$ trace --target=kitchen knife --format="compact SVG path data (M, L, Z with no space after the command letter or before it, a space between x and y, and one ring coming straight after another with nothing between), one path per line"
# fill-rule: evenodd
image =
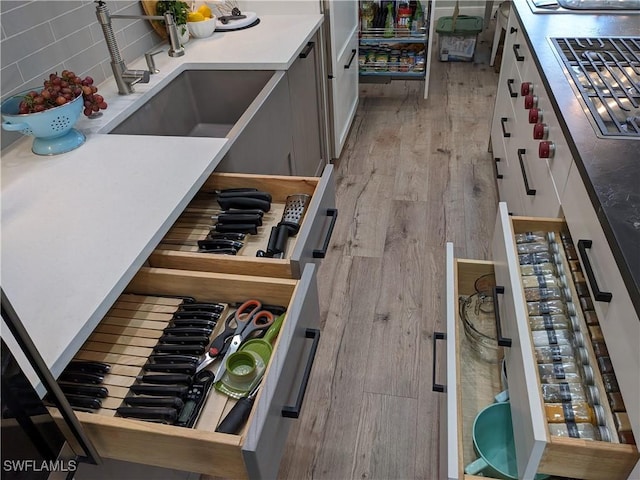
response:
M212 333L213 329L212 328L198 327L187 327L171 326L173 327L168 327L163 330L164 334L177 335L183 335L188 336L192 335L197 336L208 336Z
M153 355L148 357L148 361L160 364L175 363L198 363L200 357L196 355L174 355L169 354L165 355Z
M135 384L130 387L131 392L141 395L164 396L184 396L188 391L190 387L183 385L160 385L154 384L150 385L144 384Z
M144 375L137 377L137 381L138 380L144 383L154 384L173 385L189 385L192 381L192 376L188 374L176 373L174 374L158 374Z
M218 213L227 214L247 214L258 215L263 218L265 212L259 209L229 209L227 210L223 210ZM214 214L211 218L215 218Z
M231 232L246 233L250 234L257 235L258 231L257 230L257 226L253 224L215 224L214 228L216 232Z
M203 336L175 335L167 334L160 337L158 341L162 344L169 344L186 345L197 344L205 345L209 343L209 336Z
M77 372L90 373L105 374L109 372L111 368L110 365L102 362L92 361L79 361L75 360L70 362L65 369L65 371L70 372Z
M91 385L84 385L73 383L69 383L59 382L58 384L65 395L69 394L74 395L81 395L94 397L101 398L106 398L108 395L108 390L105 386Z
M197 243L199 248L204 249L210 250L217 249L232 249L237 251L243 247L244 243L231 240L217 239L210 240L206 239L207 240L199 240Z
M207 239L224 239L240 241L244 240L247 236L243 233L233 233L235 232L222 233L213 231L208 234ZM211 228L214 229L213 225Z
M174 423L177 418L177 411L175 408L167 407L126 407L120 407L116 409L117 414L126 418L136 418L146 420L159 421L170 424Z
M233 209L259 209L265 212L269 212L272 203L263 199L258 198L236 197L230 197L222 198L218 197L217 199L218 203L223 210Z
M249 224L254 224L258 226L262 225L262 215L239 213L223 213L211 218L218 223L227 224L240 224L244 223Z
M102 404L100 399L88 396L83 395L69 394L65 394L65 397L71 406L78 408L93 410L97 410L101 408Z
M193 303L189 304L184 304L179 307L177 311L204 311L212 313L220 313L224 310L225 306L217 303Z
M169 363L163 364L159 363L157 364L148 364L143 367L143 370L151 372L179 373L182 373L192 375L196 373L197 363Z
M101 384L104 380L104 376L98 373L76 372L72 371L68 371L64 370L60 375L59 380L62 381L87 384Z
M176 311L173 315L173 319L198 319L212 321L216 322L219 318L220 314L216 312L207 311L203 310L192 310L190 306L188 309L183 309Z
M238 187L236 188L231 188L219 190L218 189L213 191L213 193L220 195L224 195L233 193L246 192L255 192L259 190L257 188L247 187Z
M191 318L177 319L174 318L172 321L172 325L179 327L185 327L189 326L205 328L209 328L213 329L217 323L214 321L206 320L194 318L192 320Z
M262 191L226 191L217 193L218 199L239 198L259 199L260 200L271 203L272 201L272 197L270 193Z
M237 402L225 417L215 431L220 433L237 434L246 422L251 411L255 398L260 386L260 381L247 396L240 398Z
M197 344L158 344L152 349L156 353L175 353L179 354L186 353L201 355L204 354L205 346Z
M230 255L234 256L237 255L237 250L231 248L215 249L199 248L198 252L219 255Z
M178 410L182 408L184 404L183 400L178 397L154 397L134 396L124 398L124 403L130 406L167 407L177 408Z

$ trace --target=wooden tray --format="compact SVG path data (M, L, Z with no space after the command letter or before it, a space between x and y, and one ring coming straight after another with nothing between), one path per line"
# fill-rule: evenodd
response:
M146 15L156 15L156 10L157 0L141 0L142 7ZM167 39L167 33L164 25L159 22L160 21L150 20L151 25L157 34L163 39Z

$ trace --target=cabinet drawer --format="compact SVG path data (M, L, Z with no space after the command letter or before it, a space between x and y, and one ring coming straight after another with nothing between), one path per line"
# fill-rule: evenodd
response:
M504 288L504 295L500 295L499 308L503 335L512 339L512 348L505 348L505 361L508 376L519 477L532 479L536 472L587 479L601 479L626 478L640 456L636 446L616 443L617 439L612 421L608 418L607 425L614 438L613 442L592 442L576 439L562 438L549 435L543 402L539 387L540 383L533 343L528 324L528 317L515 242L514 234L537 230L552 231L559 235L564 226L563 220L509 217L506 204L500 203L493 243L496 283ZM584 346L590 354L590 364L595 365L595 356L589 342ZM589 339L581 312L577 311L576 315L580 320L581 330ZM606 398L600 377L596 375L595 382L601 393L601 398ZM569 280L572 296L577 297L571 280ZM559 257L564 258L562 251Z
M257 296L264 304L287 306L287 312L247 424L238 435L215 433L216 427L235 402L212 388L195 428L186 428L113 416L103 409L98 413L76 412L80 422L102 457L230 478L275 478L292 419L283 417L283 409L298 392L297 376L313 359L314 348L306 359L309 344L308 332L316 332L315 340L319 338L318 323L319 309L315 278L315 265L307 265L300 280L280 279L143 267L130 283L125 292L143 295L177 295L190 296L204 302L238 303ZM108 351L111 344L105 344Z
M306 264L320 261L326 251L337 213L335 209L335 183L332 165L326 165L321 177L302 177L214 173L207 181L201 191L170 230L158 247L149 258L149 265L153 267L252 275L286 278L299 278ZM272 194L272 208L265 216L258 235L248 235L243 248L235 255L220 255L198 252L197 246L176 246L174 240L185 239L191 243L205 238L209 231L207 224L213 225L210 214L220 209L214 197L203 192L240 187L252 187ZM299 193L306 193L312 197L297 234L289 238L284 259L279 259L256 256L257 251L266 249L271 230L281 219L287 196Z

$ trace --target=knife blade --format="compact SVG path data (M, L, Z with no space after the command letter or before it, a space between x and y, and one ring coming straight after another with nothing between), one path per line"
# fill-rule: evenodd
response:
M193 344L200 345L204 345L208 344L210 340L208 335L201 336L178 335L166 334L161 336L158 341L162 344L189 345Z
M176 363L198 363L200 357L196 355L189 355L168 354L164 355L152 355L148 357L148 361L159 364Z
M91 385L86 385L71 383L58 382L58 384L65 395L69 394L74 395L82 395L101 398L106 398L108 395L108 390L105 386Z
M249 209L258 209L269 213L271 206L271 202L260 198L236 197L218 197L217 202L223 210L234 209L240 209L244 210Z
M197 363L168 363L166 364L148 364L143 367L143 370L150 372L180 373L192 375L196 373Z
M192 381L192 376L188 374L177 373L173 374L162 374L142 375L137 377L137 380L142 382L151 384L174 385L189 385Z
M134 418L146 420L159 421L165 423L171 424L175 422L177 418L177 409L170 407L129 407L125 406L116 408L117 415L127 418Z
M163 385L153 384L149 385L145 384L135 384L130 387L131 392L142 395L163 396L184 396L188 391L189 387L184 385Z
M184 405L183 400L178 397L155 397L151 396L147 397L143 396L136 396L132 397L127 397L124 399L124 403L130 406L138 406L161 407L171 407L180 410Z
M188 336L192 335L199 336L209 336L212 332L214 328L196 327L191 327L171 326L173 327L168 327L163 330L163 333L167 334L176 335L183 335Z
M153 348L153 352L158 353L176 353L178 354L187 353L200 355L204 354L205 346L197 344L158 344Z
M65 369L65 371L74 372L90 373L105 374L109 372L111 368L110 365L102 362L92 361L82 361L74 360L69 363Z
M62 381L87 384L101 384L104 380L104 375L96 373L80 372L68 371L64 370L60 375L59 380Z
M216 232L235 232L249 234L257 235L257 226L253 224L215 224L214 228Z
M229 248L217 249L199 248L198 252L203 253L205 253L217 255L229 255L233 256L237 255L238 250Z

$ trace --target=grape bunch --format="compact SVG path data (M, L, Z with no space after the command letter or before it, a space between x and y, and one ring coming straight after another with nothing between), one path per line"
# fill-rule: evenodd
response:
M31 91L24 96L18 107L20 114L35 113L66 104L81 95L83 96L84 104L84 115L89 116L94 115L98 112L107 108L107 104L102 96L97 93L98 89L93 85L94 81L89 75L83 79L70 70L63 70L59 77L57 73L51 73L48 80L44 80L44 88L40 91Z

